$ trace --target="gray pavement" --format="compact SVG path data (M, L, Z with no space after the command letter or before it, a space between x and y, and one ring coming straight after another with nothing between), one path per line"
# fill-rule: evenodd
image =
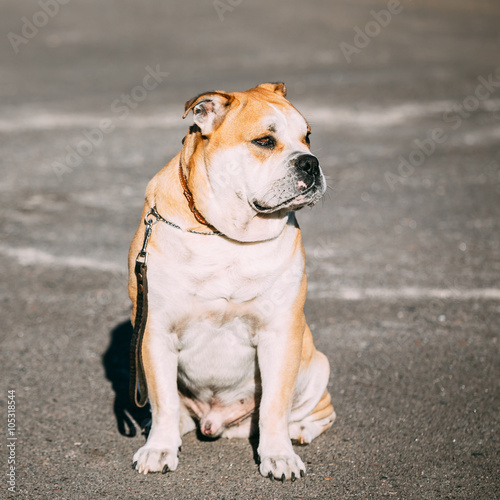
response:
M139 498L200 499L300 498L491 499L500 498L499 464L500 162L500 4L494 0L289 1L237 0L155 2L54 0L24 2L0 1L0 292L1 314L0 405L5 438L1 438L1 497L38 499ZM148 412L134 410L127 401L129 322L130 306L126 290L126 253L140 216L146 182L177 152L188 123L181 119L184 101L207 89L242 90L264 81L286 81L290 99L311 122L313 150L319 157L331 187L322 204L299 213L308 258L309 290L306 313L319 349L328 355L332 369L329 388L339 417L330 431L299 451L309 471L303 480L282 485L259 476L255 459L255 441L200 440L194 433L185 437L178 470L172 474L140 476L130 468L132 455L144 441L143 426ZM15 493L8 492L8 458L15 453ZM15 390L15 428L8 424L8 390ZM18 440L8 442L9 429Z

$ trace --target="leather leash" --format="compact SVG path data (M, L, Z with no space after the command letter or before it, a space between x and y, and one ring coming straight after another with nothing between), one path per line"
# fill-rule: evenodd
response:
M158 218L154 221L149 215L155 215L156 211L153 207L146 215L144 221L146 225L145 234L142 248L137 257L135 263L135 273L137 285L137 290L136 313L134 324L134 328L130 348L130 372L129 395L131 401L138 407L144 407L148 399L148 395L147 384L143 365L142 352L142 346L143 338L147 322L148 311L147 262L147 247L152 231L152 226L158 222ZM137 389L139 389L139 396L137 390Z
M142 248L138 254L135 263L135 272L137 287L136 314L130 348L130 372L129 395L131 401L138 407L144 407L148 399L148 391L142 356L142 344L148 316L148 297L147 264L148 257L147 248L152 232L152 228L157 222L161 221L175 228L183 231L201 235L222 235L219 231L205 232L190 230L184 230L179 226L163 218L153 206L146 215L144 221L146 226ZM197 221L212 228L194 205L194 199L188 187L181 165L179 165L179 174L186 199Z

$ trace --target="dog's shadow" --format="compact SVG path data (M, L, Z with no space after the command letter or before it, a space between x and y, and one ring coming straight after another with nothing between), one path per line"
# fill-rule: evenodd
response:
M130 344L133 332L132 323L128 320L115 326L110 333L110 343L105 353L102 358L102 362L105 369L106 378L111 382L115 394L114 405L114 411L119 433L124 436L131 437L136 436L138 427L146 434L151 416L149 404L142 408L137 407L129 400L129 382L130 378L129 355Z

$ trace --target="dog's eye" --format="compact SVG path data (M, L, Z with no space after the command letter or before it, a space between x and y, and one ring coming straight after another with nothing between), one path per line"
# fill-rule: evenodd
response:
M308 132L305 137L305 141L308 146L310 145L310 134L312 133Z
M252 143L257 145L261 147L269 148L273 148L275 145L275 141L273 137L269 136L264 137L252 140Z

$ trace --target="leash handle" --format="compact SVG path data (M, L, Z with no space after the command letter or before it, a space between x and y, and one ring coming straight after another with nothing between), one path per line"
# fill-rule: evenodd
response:
M143 365L142 352L142 344L147 321L148 310L147 293L147 263L136 261L135 270L137 285L137 292L136 315L134 325L134 329L131 341L130 352L130 375L129 396L132 402L139 407L144 407L148 399L148 395L147 384Z
M142 247L136 258L135 267L135 272L137 288L136 313L133 332L130 349L130 373L129 396L132 403L139 407L144 407L148 399L147 383L144 370L142 354L142 346L144 334L147 322L148 312L147 259L147 248L152 231L153 225L157 223L159 218L154 207L146 215L144 221L146 228ZM152 214L156 219L150 218Z

